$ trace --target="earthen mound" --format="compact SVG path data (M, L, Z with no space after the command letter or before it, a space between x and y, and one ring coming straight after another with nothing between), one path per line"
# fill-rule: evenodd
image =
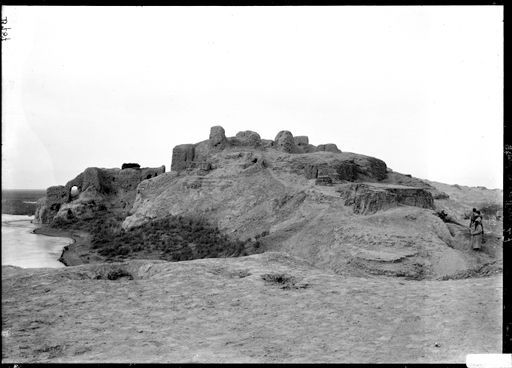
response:
M240 239L259 239L264 250L285 251L304 259L318 267L325 267L342 274L399 276L415 279L438 278L475 267L478 262L490 262L494 257L489 253L477 262L468 247L457 249L450 246L454 241L446 225L435 214L439 201L449 197L423 180L388 170L386 164L380 159L350 152L342 152L334 145L312 146L306 136L294 136L290 131L280 131L273 141L262 139L252 131L238 132L237 137L226 137L226 144L219 148L212 141L218 142L222 134L213 134L209 140L175 148L171 172L139 185L132 211L122 224L125 229L172 214L206 218L222 231ZM387 225L369 223L367 219L374 215L386 220ZM403 215L418 218L418 226L411 226L411 220L404 220ZM374 233L371 237L365 236L369 231ZM194 153L180 154L185 151Z
M467 240L436 215L443 208L460 224L469 202L461 204L441 189L429 182L391 170L381 159L360 154L340 151L335 144L312 145L307 136L295 136L289 131L280 131L274 140L262 139L258 133L250 130L238 132L235 137L227 137L222 126L211 127L209 138L198 143L174 146L170 173L163 169L107 169L89 168L64 186L48 188L46 199L39 204L38 219L44 222L56 218L66 222L75 219L97 219L98 213L106 209L122 219L122 232L148 223L148 227L169 215L203 219L221 232L233 238L258 244L258 252L280 251L301 258L312 265L346 275L407 277L416 280L448 277L496 261L500 256L500 247L493 241L484 246L480 255L473 254ZM489 234L499 234L499 224L487 227ZM77 198L70 196L70 189L75 185L80 193Z

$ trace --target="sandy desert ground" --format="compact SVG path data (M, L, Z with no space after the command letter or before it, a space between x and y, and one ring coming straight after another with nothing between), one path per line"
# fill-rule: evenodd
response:
M206 259L175 263L138 260L114 264L93 264L57 269L26 269L4 266L2 272L2 362L204 362L210 363L231 362L292 363L307 362L380 363L404 362L413 363L425 362L464 363L467 353L501 353L502 305L502 275L443 281L426 280L418 281L384 277L347 277L311 267L300 260L284 254L272 252L240 258Z

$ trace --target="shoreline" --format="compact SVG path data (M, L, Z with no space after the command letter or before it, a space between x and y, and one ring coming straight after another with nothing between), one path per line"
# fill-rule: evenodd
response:
M61 262L65 267L69 266L65 259L65 253L69 250L69 246L76 244L77 240L73 235L72 232L63 230L50 228L43 225L42 226L32 230L31 233L38 235L41 235L53 237L60 237L69 238L72 242L62 248L61 254L57 261Z
M71 239L71 243L63 247L61 254L58 260L67 267L91 263L91 256L90 249L91 245L90 240L90 234L84 232L73 230L56 229L43 225L39 225L41 226L31 231L34 234L55 237L62 237ZM95 254L92 261L99 256Z

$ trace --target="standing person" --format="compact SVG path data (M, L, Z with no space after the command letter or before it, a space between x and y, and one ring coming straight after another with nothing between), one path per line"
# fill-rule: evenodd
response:
M478 215L478 213L476 212L478 212L476 208L473 208L472 211L470 218L470 226L469 224L470 229L473 227L475 220Z
M483 231L482 220L481 216L479 216L475 218L474 222L474 226L471 230L471 241L472 249L477 251L480 250L482 241Z

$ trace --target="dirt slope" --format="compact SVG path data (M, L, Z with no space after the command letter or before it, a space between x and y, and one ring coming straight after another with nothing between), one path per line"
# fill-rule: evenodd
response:
M475 255L470 248L469 230L463 229L465 235L455 236L436 215L434 209L403 205L395 202L383 203L383 209L371 214L357 214L342 195L346 185L342 183L330 186L316 185L314 180L297 174L290 160L302 160L299 155L287 155L277 152L242 151L225 150L212 156L217 169L200 175L195 171L164 174L140 184L132 213L123 223L126 228L170 214L204 217L225 232L244 239L258 236L266 250L285 252L304 259L312 265L333 270L340 274L357 276L375 274L407 277L417 279L431 279L451 277L466 271L476 272L487 263L493 269L499 270L501 265L495 263L497 252L490 243L485 245L482 254ZM428 184L393 172L392 182L363 182L378 193L387 188L407 191L415 188L394 183L403 176L408 185L416 184L428 189ZM342 153L321 153L318 158L312 154L302 155L310 160L337 157ZM267 165L253 164L252 160L255 154ZM498 237L489 232L489 239Z
M209 259L175 263L139 260L121 264L85 265L55 270L45 269L21 269L7 266L2 268L2 362L369 362L443 362L464 363L466 353L495 353L501 351L501 309L502 281L500 276L443 281L410 281L380 276L363 278L342 276L309 267L304 261L279 253L269 253L234 259Z

